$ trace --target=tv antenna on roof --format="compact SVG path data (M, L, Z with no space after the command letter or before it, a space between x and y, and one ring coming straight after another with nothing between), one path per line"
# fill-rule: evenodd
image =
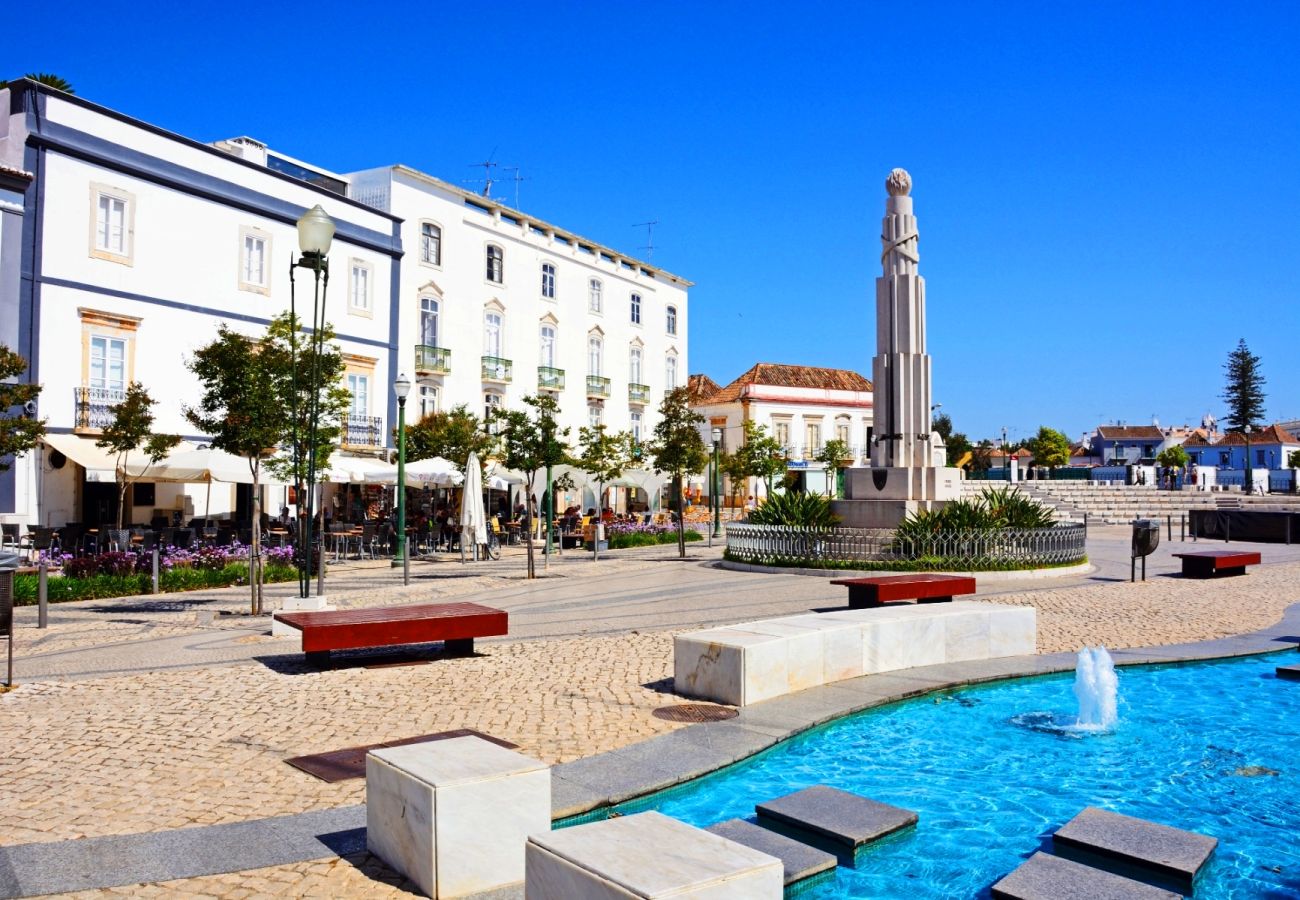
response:
M483 194L484 198L490 198L490 193L493 182L491 175L491 169L498 165L494 160L496 150L495 146L487 161L471 164L470 168L481 167L485 167L485 176Z
M634 224L632 227L647 227L647 245L637 249L645 250L647 255L647 262L651 261L653 256L653 229L655 225L659 224L657 220L653 220L646 222Z
M511 177L515 185L515 198L514 207L516 210L520 209L519 190L519 185L521 181L529 179L525 176L520 175L520 166L511 166L507 167L502 167L503 171L513 172L514 173Z

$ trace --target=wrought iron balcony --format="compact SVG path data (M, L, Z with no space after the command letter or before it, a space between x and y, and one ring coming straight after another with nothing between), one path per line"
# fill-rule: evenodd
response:
M415 345L415 371L417 375L440 374L446 374L450 372L450 349L427 345Z
M383 447L383 422L382 417L348 414L346 421L344 436L344 445L358 447Z
M630 383L628 386L628 399L630 403L643 405L648 403L650 399L651 388L644 384Z
M505 383L511 382L513 377L512 360L491 356L484 356L481 358L482 364L482 380L487 381Z
M565 370L556 368L543 366L538 367L538 390L561 391L565 388Z
M588 375L586 378L586 393L589 398L607 398L610 396L611 384L610 379L605 377L594 375Z
M102 429L110 424L114 419L113 407L125 400L125 390L83 386L74 388L75 413L74 420L76 429Z

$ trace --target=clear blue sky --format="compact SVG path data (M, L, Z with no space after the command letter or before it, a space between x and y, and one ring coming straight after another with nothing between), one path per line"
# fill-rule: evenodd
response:
M1179 423L1222 411L1222 364L1240 337L1263 359L1269 417L1300 419L1300 3L865 4L685 3L304 4L233 7L70 3L26 5L4 59L6 75L36 70L60 73L86 98L204 141L248 133L294 156L342 171L399 161L462 184L477 176L470 164L487 158L522 167L522 209L632 254L645 244L644 220L656 219L654 263L698 282L690 301L690 367L725 383L758 360L852 368L869 376L884 176L896 165L913 174L936 398L970 436L1025 435L1047 423L1075 437L1100 421Z

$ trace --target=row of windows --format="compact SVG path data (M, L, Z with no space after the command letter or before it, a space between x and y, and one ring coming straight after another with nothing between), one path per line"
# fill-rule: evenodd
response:
M820 447L822 443L822 429L820 423L805 423L805 445L811 447ZM779 444L787 447L790 443L790 422L777 420L773 422L774 437ZM835 429L835 439L850 444L850 422L837 422Z
M421 418L438 410L438 395L436 387L422 386L416 406ZM491 420L493 413L503 407L503 395L496 392L489 392L484 395L484 420ZM633 409L629 412L630 432L634 440L641 441L643 437L644 417L642 411ZM588 407L588 426L595 428L603 424L604 406L591 403Z

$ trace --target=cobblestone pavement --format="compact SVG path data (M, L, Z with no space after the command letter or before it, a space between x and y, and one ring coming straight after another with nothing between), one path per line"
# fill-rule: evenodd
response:
M469 596L512 609L512 638L482 645L483 655L404 668L311 670L283 652L283 642L261 637L264 623L185 625L198 604L241 609L247 598L216 591L210 599L187 595L180 608L123 610L149 598L55 606L50 630L18 648L35 659L67 659L70 672L86 654L111 652L136 670L114 676L28 682L0 698L0 731L10 738L0 762L0 844L7 845L238 821L363 802L363 780L327 785L283 763L290 756L456 728L473 728L518 743L524 752L555 763L612 749L676 727L650 716L651 709L670 702L671 632L628 631L629 621L731 621L843 603L842 594L822 579L719 571L700 557L682 567L652 553L555 568L552 585L522 585L517 561L513 569L439 581L438 596ZM1004 584L985 600L1033 604L1039 611L1039 651L1072 650L1089 643L1117 647L1188 642L1250 631L1277 622L1285 606L1300 600L1300 561L1259 566L1247 577L1204 582L1165 577L1172 566L1156 560L1147 583L1118 582L1113 563L1101 578L1051 580L1031 589ZM362 855L73 896L404 896L411 888L377 860ZM391 584L391 573L362 565L332 581L358 603L411 601L428 597ZM228 665L153 670L152 649L176 640L234 648ZM535 639L515 638L519 621ZM590 636L548 637L586 628Z

